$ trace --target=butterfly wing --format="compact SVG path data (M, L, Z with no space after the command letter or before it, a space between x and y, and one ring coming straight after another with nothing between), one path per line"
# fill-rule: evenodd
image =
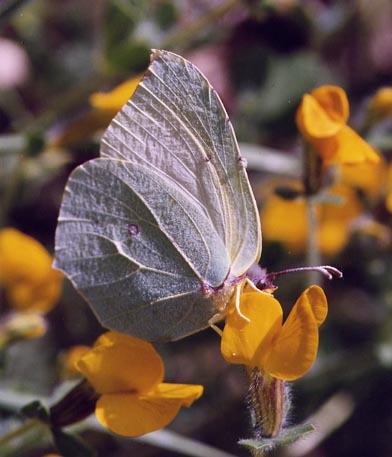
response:
M174 340L207 326L219 303L215 302L223 297L201 293L201 285L205 278L212 284L220 285L227 275L230 262L223 243L203 213L184 195L144 165L109 159L95 159L77 168L69 179L63 199L56 234L56 255L55 266L66 273L75 286L89 302L103 326L150 340ZM188 257L198 258L197 263L191 264Z
M69 179L61 208L56 235L56 268L65 272L90 303L101 323L106 327L151 340L174 340L206 327L209 319L229 298L232 288L229 279L242 275L260 255L260 231L258 213L230 122L219 98L203 75L190 63L178 56L164 51L156 51L146 76L130 100L113 120L102 139L101 157L78 167Z
M231 274L241 276L255 262L259 261L261 250L261 236L260 223L256 205L231 123L219 97L202 73L186 59L166 51L154 51L151 63L144 78L131 98L113 120L102 139L101 156L146 164L180 187L208 217L227 248L231 262Z

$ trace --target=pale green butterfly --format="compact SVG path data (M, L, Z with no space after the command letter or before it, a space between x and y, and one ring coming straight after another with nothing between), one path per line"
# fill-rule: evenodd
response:
M179 339L207 327L211 318L223 310L251 266L259 260L261 252L261 231L257 208L231 123L219 97L202 73L186 59L166 51L153 51L149 68L132 97L111 122L101 141L101 157L90 161L75 169L68 181L62 203L56 233L56 252L54 266L65 273L90 304L98 319L104 327L151 341L167 341Z

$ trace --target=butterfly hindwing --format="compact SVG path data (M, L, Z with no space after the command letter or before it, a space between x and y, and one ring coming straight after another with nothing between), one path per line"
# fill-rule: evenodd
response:
M68 181L59 218L56 241L56 267L66 272L76 287L92 305L99 319L104 326L148 339L175 339L178 333L191 333L200 327L202 321L205 327L209 319L215 312L212 304L201 292L203 280L215 285L221 285L228 274L230 263L223 244L211 226L210 221L172 188L160 177L144 166L111 159L95 159L77 168ZM199 261L196 266L190 264L186 254L197 248ZM165 326L162 326L162 314L165 314ZM220 251L220 256L211 247Z

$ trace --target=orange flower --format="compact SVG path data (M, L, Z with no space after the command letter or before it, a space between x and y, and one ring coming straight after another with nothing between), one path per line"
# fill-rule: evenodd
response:
M375 202L385 193L385 189L387 185L387 169L386 162L380 154L379 157L379 161L375 163L366 162L354 165L346 164L342 164L340 167L340 172L339 181L355 189L359 189L365 194L369 202Z
M71 379L75 377L79 376L79 371L76 367L76 363L85 355L91 350L91 346L81 345L76 345L71 347L62 353L59 358L59 366L61 374L61 379Z
M203 387L199 385L188 385L163 383L164 369L162 360L151 344L139 339L117 333L112 331L106 333L99 338L92 349L76 363L76 367L88 380L100 396L97 401L95 412L98 420L103 426L120 435L129 436L139 436L160 429L172 421L182 406L188 407L202 395Z
M293 200L287 200L276 194L271 194L264 203L260 215L262 226L263 239L266 241L277 241L282 243L295 253L299 253L305 250L308 233L308 225L306 203L303 198L297 198ZM286 221L290 221L289 225Z
M374 95L371 99L369 103L369 116L371 120L378 121L388 117L392 116L392 87L385 87L379 89Z
M317 236L319 248L321 253L329 255L334 255L341 251L347 243L352 232L354 220L362 214L363 210L362 206L359 201L355 192L350 188L341 184L337 184L332 187L328 193L332 199L336 198L337 202L320 202L315 208L319 212L318 217L318 236Z
M351 233L352 221L362 213L362 207L354 191L350 188L338 183L329 190L328 197L331 201L326 200L315 203L315 207L317 226L317 234L318 248L322 254L333 255L341 251L346 244ZM295 253L301 252L305 249L309 230L308 223L306 201L301 196L293 200L287 200L273 193L266 200L261 211L261 217L264 239L270 241L277 241L282 243Z
M109 112L110 112L113 117L123 106L129 99L133 94L137 87L141 79L141 75L139 75L116 86L111 91L106 93L102 92L95 93L91 95L89 100L92 107L99 110Z
M22 311L31 311L45 313L51 310L58 301L61 293L61 283L62 275L51 267L52 258L41 244L31 237L24 234L13 228L7 228L0 231L0 283L5 288L9 304L17 310Z
M312 146L318 153L322 159L326 164L335 163L360 163L365 161L374 162L378 162L378 156L371 146L370 146L352 129L346 124L349 116L349 104L345 91L337 86L321 86L313 91L309 94L305 94L297 111L296 117L296 121L298 128L303 136Z
M55 133L48 140L48 144L54 147L62 146L63 147L85 140L98 130L106 128L112 119L133 94L142 76L137 76L120 84L110 91L105 93L100 92L91 94L89 101L93 109L82 114L68 124L60 131Z
M323 290L317 286L312 286L305 290L297 300L286 321L282 325L283 312L280 304L273 296L259 290L247 280L240 298L240 312L250 320L247 321L239 314L236 307L232 305L227 316L221 343L221 349L223 356L229 363L242 364L251 367L256 367L261 371L273 377L284 380L293 380L302 376L312 365L316 357L318 348L318 328L326 318L327 312L327 301Z
M388 168L388 191L386 199L386 207L388 211L392 213L392 164L390 164Z

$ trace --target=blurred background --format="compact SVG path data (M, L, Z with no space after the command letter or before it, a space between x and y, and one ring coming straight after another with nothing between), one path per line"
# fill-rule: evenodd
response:
M339 246L321 253L321 262L343 269L344 279L322 282L329 301L329 317L321 329L319 356L313 368L292 386L293 409L290 415L292 424L314 420L319 430L291 450L277 449L273 456L392 456L392 313L392 250L390 234L391 214L385 202L390 186L386 171L392 148L392 123L388 113L378 122L369 124L369 102L380 87L392 85L392 3L388 0L147 0L1 0L0 9L0 227L14 227L40 241L52 253L58 211L67 177L75 166L99 155L99 138L119 107L96 104L91 94L110 91L120 83L142 74L148 65L150 48L167 49L185 56L201 69L220 95L228 111L245 157L249 154L248 171L263 218L263 208L278 183L301 177L301 140L295 124L295 113L303 94L323 84L339 85L347 91L351 109L350 124L383 154L385 169L376 171L371 198L360 185L352 187L364 204L355 221L372 220L373 231L357 229L348 231ZM218 336L210 329L176 343L156 346L165 361L167 382L204 384L205 395L188 410L183 410L168 428L237 456L249 455L236 441L251 436L245 398L248 384L241 367L229 365L221 357ZM66 279L57 305L46 315L47 331L41 338L15 342L2 355L0 388L49 397L62 380L61 355L74 345L91 344L102 331L92 312ZM178 455L139 441L117 440L105 433L86 429L80 435L102 456L165 456ZM270 271L307 264L305 247L264 236L261 264ZM277 297L288 311L308 280L302 274L278 279ZM37 441L0 455L39 456L54 450L50 444ZM0 399L1 430L6 431L12 419ZM2 293L1 313L10 306ZM279 222L287 228L292 222L286 218Z

